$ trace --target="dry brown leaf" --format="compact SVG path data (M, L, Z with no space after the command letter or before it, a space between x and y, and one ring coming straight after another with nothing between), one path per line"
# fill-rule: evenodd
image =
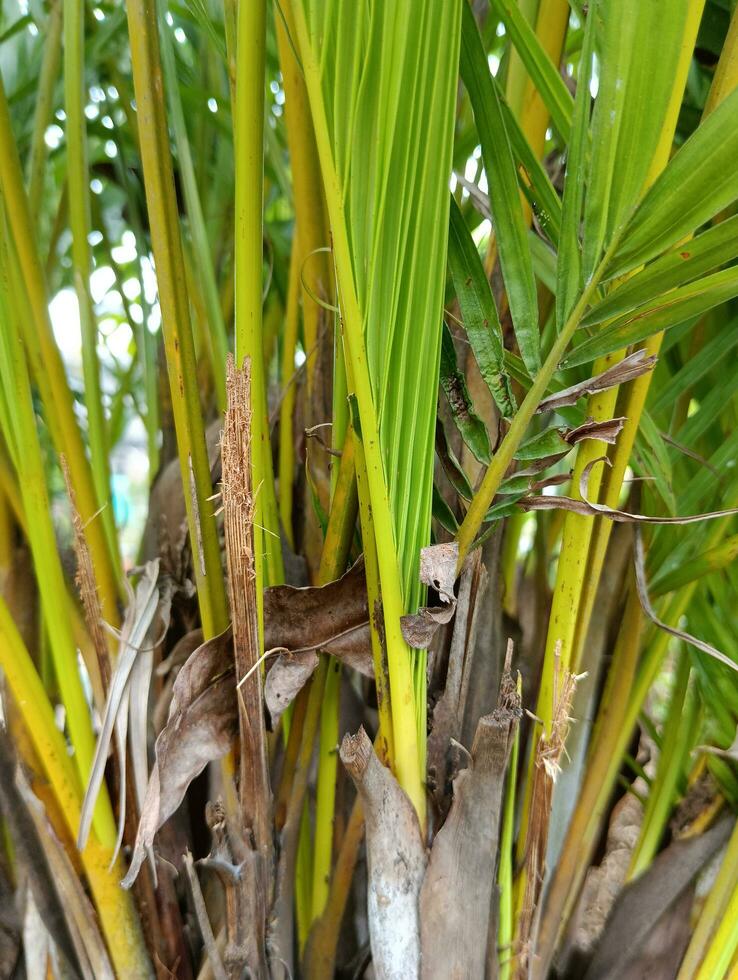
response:
M439 626L449 622L453 616L456 608L456 601L454 590L459 551L457 541L452 542L428 546L421 550L419 576L422 583L437 592L444 605L421 607L416 614L405 615L401 619L401 627L403 635L408 645L416 649L427 649Z
M315 651L299 654L293 654L288 651L280 655L266 676L264 688L264 698L272 723L272 728L275 728L283 712L295 698L318 666L319 658Z
M127 889L133 884L157 831L178 808L189 785L208 763L225 755L229 749L238 730L237 706L234 694L235 678L232 654L232 638L230 629L200 646L181 669L173 686L173 698L167 723L157 739L155 749L156 760L147 788L130 868L122 883Z
M347 641L369 621L363 559L359 559L341 578L324 586L300 588L285 585L266 589L264 595L265 650L280 648L296 653L328 648L341 649L343 640Z
M118 656L110 682L101 729L97 742L81 812L77 846L84 847L88 837L96 800L103 781L111 740L115 737L119 773L125 773L129 722L131 733L131 758L137 795L142 799L148 776L146 725L146 710L156 634L161 634L161 620L167 629L171 596L169 588L161 590L157 559L146 564L134 591L129 587L130 598L120 635ZM115 858L122 839L125 810L125 779L120 779L119 822L118 840L114 854Z
M156 762L147 788L130 871L124 880L128 888L136 878L144 854L152 845L157 830L179 806L189 783L211 762L225 755L238 728L234 661L231 629L198 647L181 668L172 687L172 701L167 722L156 742ZM265 697L270 710L280 714L317 666L316 650L324 650L368 676L373 676L363 562L359 561L340 579L323 587L299 588L284 585L264 590L265 648L286 651L266 674Z
M610 444L614 444L626 421L626 417L619 417L598 422L589 418L581 425L573 429L566 431L563 435L564 440L573 446L586 439L593 439Z
M615 365L598 375L549 396L541 401L536 411L540 413L575 404L577 400L585 395L590 395L617 386L634 379L646 373L652 369L658 359L654 355L647 355L646 349L640 349L629 355Z
M634 544L634 557L637 594L643 610L647 617L658 627L667 633L693 646L734 670L738 672L738 664L725 654L710 644L686 632L670 626L659 619L650 601L645 572L645 562L642 539L640 529L636 528Z
M481 561L481 549L475 549L466 559L461 571L456 616L454 622L442 692L435 702L427 747L427 773L429 787L441 812L445 813L448 807L453 769L450 757L452 740L458 741L461 735L465 704L469 674L468 659L473 651L476 635L477 611L477 598L486 593L487 572Z

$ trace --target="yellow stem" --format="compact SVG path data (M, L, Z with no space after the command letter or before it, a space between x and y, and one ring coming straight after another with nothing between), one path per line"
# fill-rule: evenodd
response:
M72 838L76 837L79 825L81 801L80 781L74 769L62 736L56 725L52 709L37 673L4 601L0 597L0 665L38 756L42 764ZM81 857L113 963L119 977L149 978L153 974L131 895L119 886L122 871L119 861L111 868L112 846L103 846L93 831Z

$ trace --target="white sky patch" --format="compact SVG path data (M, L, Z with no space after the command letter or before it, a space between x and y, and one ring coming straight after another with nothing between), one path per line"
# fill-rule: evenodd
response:
M589 88L592 98L596 98L599 88L599 61L596 55L593 55L593 60L592 69Z
M52 124L45 130L44 140L46 144L50 149L54 150L58 148L64 135L63 130L59 126Z
M125 322L118 322L110 318L100 324L101 330L104 334L107 348L117 361L127 366L131 359L129 347L133 338L133 333L129 324ZM109 327L106 331L103 326Z
M111 255L115 263L122 265L134 261L137 255L136 248L136 239L134 234L130 229L123 232L121 244L115 247L111 251Z
M492 231L492 227L491 223L488 219L484 219L474 230L472 233L472 237L478 247L484 240L488 238Z
M90 291L94 303L99 304L110 290L115 282L115 275L112 268L108 266L101 266L93 271L90 277Z
M81 329L78 300L75 291L69 287L59 291L53 298L49 304L49 312L55 338L65 364L72 370L81 366Z
M140 295L140 284L138 278L131 277L123 282L122 289L123 287L123 292L127 299L134 300Z

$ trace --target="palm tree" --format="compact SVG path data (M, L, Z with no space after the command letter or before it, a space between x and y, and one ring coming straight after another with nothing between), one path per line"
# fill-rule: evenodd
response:
M0 884L16 910L0 942L2 975L335 977L450 977L658 976L703 979L738 975L737 648L732 614L737 588L736 298L738 294L738 17L725 0L481 0L280 0L31 4L2 0L0 26L0 661L3 674L0 803L4 824Z

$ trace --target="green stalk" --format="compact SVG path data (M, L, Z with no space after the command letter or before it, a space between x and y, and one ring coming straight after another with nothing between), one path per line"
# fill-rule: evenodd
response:
M27 307L20 321L27 356L46 411L46 417L56 451L66 456L81 518L94 564L104 616L114 626L118 621L116 599L122 586L118 566L109 546L103 523L96 517L100 506L76 418L63 364L54 339L48 312L45 279L36 245L27 196L25 191L4 88L0 77L0 192L4 200L7 223L17 255L27 299Z
M52 0L45 28L44 55L39 80L34 115L33 134L31 140L31 147L27 163L27 184L32 224L37 226L39 209L43 200L43 188L44 166L47 155L45 135L52 114L54 90L57 82L61 56L62 22L62 0Z
M280 373L280 383L282 392L279 419L279 509L281 524L290 546L294 550L295 546L293 520L293 499L295 464L295 450L293 428L296 399L295 356L299 323L299 296L300 288L299 267L301 260L301 253L298 247L299 239L295 230L290 261L287 302L282 342Z
M110 549L117 567L120 563L110 488L110 475L108 463L108 442L97 351L98 330L90 288L92 257L89 241L91 229L85 107L87 94L84 82L84 3L80 0L64 0L64 75L66 122L67 176L69 217L72 234L72 258L75 288L78 300L81 326L83 373L90 459L97 498L104 506L101 516Z
M81 811L81 796L80 783L71 761L62 735L56 725L53 710L36 670L4 600L0 597L0 662L5 678L72 838L77 836ZM114 967L119 977L134 977L147 980L153 973L131 894L121 888L119 882L123 873L119 859L111 868L112 847L115 840L115 828L112 824L112 843L101 843L96 834L91 834L87 845L80 855ZM100 795L108 797L104 785ZM89 718L85 707L84 719Z
M170 115L177 151L178 163L192 243L198 271L201 278L203 299L207 315L213 347L213 369L218 408L224 412L226 404L225 381L225 365L228 348L227 334L222 312L214 268L190 147L181 99L174 52L170 32L163 19L163 4L159 3L159 27L162 44L162 62Z
M195 357L172 167L165 113L155 5L153 0L130 0L127 10L140 143L153 252L156 268L171 397L200 612L205 636L210 637L222 632L229 623L219 545L211 501L212 489L197 383Z
M147 435L147 444L149 464L149 482L153 481L159 469L159 398L157 352L157 340L148 328L150 310L144 288L143 260L148 248L143 228L143 222L139 207L137 195L132 187L125 161L123 142L116 129L114 137L118 152L114 161L117 177L125 191L130 217L130 222L136 243L136 260L140 290L139 301L143 312L142 323L137 326L136 335L137 355L140 361L143 379L144 397L146 409L143 420Z
M234 115L235 163L235 350L237 364L241 365L247 356L251 361L252 405L252 479L256 491L254 527L255 564L260 625L262 621L262 588L265 583L282 581L283 573L267 415L263 325L263 170L266 0L252 0L237 7L236 98Z
M11 299L16 296L13 257L6 246L0 256L0 376L14 408L8 420L11 427L5 434L6 443L12 446L27 524L28 537L48 631L52 657L80 782L84 787L89 776L95 745L88 707L77 666L77 651L68 612L67 593L52 521L43 459L34 414L28 370L19 333L16 329L20 311ZM112 846L115 839L115 824L107 792L101 792L95 812L95 828L101 843ZM0 223L4 219L0 207Z
M333 847L333 833L338 755L339 717L338 713L341 670L339 661L329 658L321 714L315 818L315 827L311 908L313 920L321 916L328 898ZM350 430L345 439L331 504L331 513L344 513L342 524L343 538L335 544L327 536L323 550L335 551L345 565L356 521L357 507L357 484L355 468L355 440ZM343 569L332 560L333 569L340 575Z
M333 161L327 120L321 92L320 71L311 46L307 24L301 2L293 7L298 44L308 92L333 239L333 251L343 318L344 342L348 352L347 369L358 403L366 468L368 500L371 509L370 524L366 529L375 541L382 600L389 679L391 691L395 771L402 785L421 816L425 808L424 774L421 768L412 666L412 655L401 633L400 619L404 612L398 560L379 438L377 419L370 380L363 333L363 320L356 295L344 207L343 191ZM370 573L367 565L367 582L369 587ZM365 550L370 542L364 537Z
M689 691L689 679L691 671L690 655L681 647L678 669L663 735L656 776L651 785L638 840L632 854L628 874L628 880L635 878L649 866L659 848L676 795L678 783L693 743L695 723L698 711L698 700L694 690Z
M509 765L502 822L502 831L500 843L500 857L497 880L499 892L498 958L499 980L508 980L512 976L514 932L515 934L514 911L514 844L517 777L520 742L519 725L516 729ZM518 681L518 693L520 696L522 687L519 676Z
M316 804L316 827L313 872L312 910L313 922L322 915L329 900L333 846L333 827L338 757L341 665L337 662L329 667L322 710L318 766ZM350 491L355 523L357 503L356 475L353 462L355 452L353 436L349 428L346 374L338 320L334 341L333 401L331 440L334 452L341 450L341 466L331 463L331 507ZM348 465L352 483L347 488L345 472ZM343 460L348 452L351 459Z

